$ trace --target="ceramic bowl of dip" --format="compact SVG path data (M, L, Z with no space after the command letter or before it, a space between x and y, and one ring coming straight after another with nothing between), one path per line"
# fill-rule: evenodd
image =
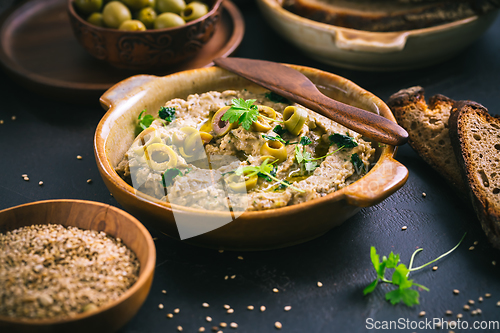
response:
M160 230L173 238L180 239L176 220L187 219L193 221L193 228L203 226L207 232L182 241L209 248L240 250L258 250L278 248L300 243L318 237L347 220L362 208L377 204L402 187L408 176L408 169L394 159L396 150L395 146L372 144L376 149L374 165L368 173L357 181L337 191L316 199L295 205L259 211L246 211L236 218L229 213L183 207L154 199L137 190L117 175L115 169L129 148L135 137L134 131L138 116L144 109L157 110L172 98L186 98L189 94L232 89L237 90L253 86L249 81L218 67L211 67L175 73L164 77L145 75L132 76L110 88L100 99L102 105L107 111L97 127L94 139L95 158L101 175L106 185L116 199L125 209L144 223ZM307 76L327 96L381 115L395 122L392 112L382 100L345 78L313 68L289 65ZM229 223L211 230L210 225L221 219L228 219Z

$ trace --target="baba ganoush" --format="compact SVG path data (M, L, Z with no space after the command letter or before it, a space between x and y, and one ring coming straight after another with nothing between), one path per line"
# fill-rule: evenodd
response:
M141 131L116 168L117 173L134 188L159 200L193 208L220 211L253 211L271 209L297 204L323 196L338 190L361 178L369 169L374 158L375 150L371 142L364 140L361 135L325 117L263 89L214 91L189 95L186 100L177 98L169 101L159 111L147 110L152 114L140 113L137 126Z

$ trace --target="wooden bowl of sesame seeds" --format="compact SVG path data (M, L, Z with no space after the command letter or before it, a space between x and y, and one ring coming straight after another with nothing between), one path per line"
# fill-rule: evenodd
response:
M22 205L0 211L0 312L0 332L115 332L135 315L145 300L152 284L156 255L154 242L146 228L132 216L118 208L97 202L78 200L47 200Z

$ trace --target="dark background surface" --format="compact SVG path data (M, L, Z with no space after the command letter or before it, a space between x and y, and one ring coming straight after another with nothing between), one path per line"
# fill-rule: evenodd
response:
M470 206L463 203L453 190L407 145L399 149L397 159L409 169L409 179L404 187L379 205L364 209L341 226L310 242L279 250L243 253L214 251L195 247L173 240L150 228L157 250L157 264L152 289L143 307L120 332L124 333L175 332L178 324L184 328L183 332L197 332L202 325L208 332L222 321L229 324L222 332L275 332L274 323L279 320L283 325L282 332L365 332L367 319L382 321L400 320L422 325L434 318L456 319L456 314L461 313L470 326L477 320L500 321L500 307L495 306L500 299L500 253L489 245ZM97 101L91 105L70 104L38 96L12 81L4 72L0 72L0 117L4 122L0 127L0 209L39 200L66 198L93 200L120 207L106 188L99 175L93 154L93 133L104 112ZM309 59L278 36L263 20L255 4L249 0L237 3L245 18L246 34L236 56L277 61L315 67L346 77L384 100L400 89L416 85L424 86L428 98L438 92L454 99L471 99L483 104L494 114L499 114L500 80L500 18L475 44L445 63L419 70L393 73L368 73L328 66ZM453 248L465 232L469 232L463 243L453 254L437 263L439 270L433 271L430 266L409 275L417 282L429 288L430 292L421 291L420 305L409 308L402 304L394 306L384 300L384 295L392 286L382 285L371 295L364 297L361 290L376 277L369 257L370 246L375 246L380 254L387 255L391 250L401 254L402 263L408 264L411 255L418 246L425 250L417 255L415 265L422 264ZM471 298L483 314L474 316L461 308ZM493 296L478 304L478 297L490 292ZM416 328L396 331L419 332L436 330ZM171 320L165 317L176 308L181 310ZM15 1L7 0L0 5L2 11ZM233 314L226 314L225 303L235 309ZM229 328L230 322L237 322L238 329ZM453 310L453 316L445 316L445 310ZM254 305L257 310L247 311L247 305ZM282 309L287 305L293 306L288 313ZM20 175L25 173L29 175L28 183ZM472 251L468 248L476 241L478 245ZM202 302L210 303L210 308L202 308ZM206 315L213 318L211 324L205 321ZM262 305L267 306L264 313L257 309ZM453 289L460 289L460 295L453 295ZM319 280L324 284L320 289L316 284ZM418 316L421 311L426 311L425 317ZM237 275L234 279L223 277Z

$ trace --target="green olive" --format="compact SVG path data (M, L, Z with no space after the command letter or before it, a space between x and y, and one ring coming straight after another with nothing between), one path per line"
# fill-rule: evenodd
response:
M260 150L260 154L267 157L270 156L274 159L277 159L279 163L284 162L287 158L287 151L286 146L282 143L278 141L270 140L271 141L266 141L262 146Z
M166 12L170 12L178 14L183 10L186 8L186 4L184 0L157 0L156 4L156 8L158 12L162 13Z
M201 125L199 130L205 132L211 132L213 130L212 123L212 117L214 116L210 116L207 121Z
M123 22L127 20L131 20L131 13L129 9L122 3L118 1L112 1L105 5L102 13L104 22L107 27L114 28L118 28Z
M258 175L256 174L250 177L245 176L250 172L245 172L243 176L244 182L242 180L242 176L239 176L233 173L226 177L225 181L232 190L241 193L244 191L248 191L253 188L257 185L258 177Z
M257 117L257 121L253 122L251 126L251 131L256 132L267 132L271 130L272 128L272 126L263 118L259 116Z
M146 29L146 27L141 21L137 20L126 20L119 26L119 30L132 31L145 31Z
M223 121L222 118L227 111L232 107L230 106L224 106L217 111L212 118L212 124L213 132L214 132L216 136L222 136L226 134L232 129L236 126L236 123L231 123L228 121Z
M208 144L213 138L214 137L210 134L206 132L202 131L200 131L199 134L201 139L204 144Z
M180 26L185 25L185 21L178 15L174 13L172 13L166 12L168 13L163 13L158 16L155 20L154 27L156 29L161 29Z
M95 12L96 13L92 13L87 19L87 23L88 22L93 25L101 27L104 27L105 25L103 20L103 16L101 13Z
M287 106L283 112L283 117L285 126L288 131L289 132L294 135L298 135L306 121L308 119L307 112L301 108L294 106Z
M158 171L162 171L168 168L174 168L177 164L177 156L173 150L165 144L159 143L154 143L146 147L146 156L147 162L151 169Z
M206 4L196 1L194 1L188 4L187 4L185 8L181 11L180 15L186 22L194 20L203 16L208 13L208 7Z
M154 27L154 22L157 17L156 11L151 7L145 7L138 12L136 18L144 24L147 29L153 29Z
M162 141L159 134L154 127L149 127L144 130L138 135L134 141L131 146L132 151L136 154L142 156L147 146L148 146L154 143L161 143Z
M90 15L91 13L98 12L101 10L103 4L102 0L74 0L74 4L79 12L86 15Z
M276 113L274 109L270 107L262 105L258 105L258 109L259 113L260 114L272 119L276 119Z
M143 8L148 7L154 7L155 3L155 1L153 0L119 0L122 2L129 8L134 11L137 11Z

